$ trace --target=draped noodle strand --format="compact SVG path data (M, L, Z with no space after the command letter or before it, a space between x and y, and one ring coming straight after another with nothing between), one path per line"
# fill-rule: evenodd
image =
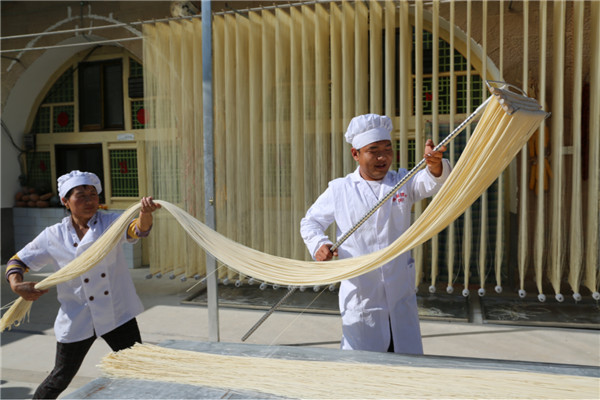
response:
M291 259L272 255L247 247L228 238L211 229L178 206L163 200L155 200L173 216L193 241L226 265L244 275L272 283L287 285L325 285L358 276L381 266L401 254L423 243L441 231L464 212L493 182L525 144L533 132L547 114L543 110L521 109L510 115L505 112L497 97L493 96L465 149L446 182L430 204L410 228L388 247L370 254L350 259L335 260L324 263ZM102 237L80 256L36 285L40 289L45 289L81 275L97 264L115 245L140 207L139 203L131 206L113 224ZM1 331L14 324L19 324L28 314L31 303L20 298L2 318L0 326Z

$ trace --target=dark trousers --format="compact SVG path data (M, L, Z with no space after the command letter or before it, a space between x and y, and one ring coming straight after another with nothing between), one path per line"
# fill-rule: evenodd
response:
M68 343L63 343L57 342L55 364L54 368L47 378L40 384L33 396L33 399L56 399L68 386L78 371L85 357L95 340L97 335L95 335L87 339L78 342ZM135 318L131 320L102 336L102 337L114 352L133 346L136 342L141 344L141 335Z
M390 322L390 341L389 346L387 352L395 353L394 352L393 335L391 327L391 319Z

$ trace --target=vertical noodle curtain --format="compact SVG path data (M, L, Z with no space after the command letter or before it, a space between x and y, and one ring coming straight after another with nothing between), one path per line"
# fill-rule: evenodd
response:
M394 120L393 139L400 142L400 165L406 167L409 139L414 135L417 160L422 152L428 118L432 118L433 135L439 135L438 123L454 127L466 117L458 111L459 104L468 104L467 115L474 109L471 74L450 65L450 112L436 119L422 111L428 84L422 72L432 66L431 82L433 95L449 73L436 70L438 53L424 61L423 32L433 32L433 50L441 37L451 41L451 48L461 49L467 64L478 67L480 75L498 80L475 40L488 47L508 48L508 38L472 38L497 10L496 4L456 1L446 3L342 1L213 16L215 208L216 230L237 242L266 253L296 259L309 258L299 234L299 220L331 179L350 173L356 166L342 135L351 117L365 112L385 113ZM577 152L589 151L582 161L562 150L551 165L556 171L547 193L540 184L536 191L528 190L527 182L514 186L530 176L532 166L524 148L518 172L497 184L498 204L490 202L487 216L480 200L446 231L446 240L416 248L417 283L424 279L438 285L445 273L449 290L458 279L465 286L490 284L493 269L499 286L504 280L522 289L562 291L567 278L574 293L582 283L592 292L598 293L598 146L598 51L591 51L592 56L583 56L583 79L590 81L588 148L573 134L579 124L575 118L564 118L562 112L577 113L581 103L573 101L573 111L552 106L553 118L539 127L553 130L551 152L561 148L555 142L573 143ZM149 116L146 150L149 195L173 202L203 221L203 190L201 22L197 19L144 25L145 102ZM548 98L556 101L568 71L553 71L545 60L569 57L560 38L549 40L550 28L564 36L563 18L575 6L579 20L584 7L584 35L575 45L598 50L598 3L523 3L523 89L534 79L538 92L529 94L545 105ZM166 214L158 213L149 245L151 272L204 276L204 254ZM507 266L511 257L506 239L510 231L507 197L518 197L519 231L518 266ZM585 236L573 254L564 248L580 230ZM218 268L218 278L245 278L226 268ZM588 179L580 182L576 168L586 160ZM536 158L543 164L547 149L539 139ZM411 33L406 24L414 25L416 49L411 55ZM583 196L569 196L572 181L581 189ZM452 143L447 155L455 163L459 155ZM528 40L542 43L534 53L528 49ZM437 248L447 256L436 259L429 254ZM456 24L464 31L443 26L444 19ZM558 206L578 202L572 213ZM421 214L425 203L415 205L415 217ZM544 170L535 170L538 182L543 182ZM573 84L573 97L580 97L578 86ZM407 61L414 57L414 71Z
M201 21L195 21L161 23L144 25L145 106L149 116L146 145L148 193L156 199L163 199L177 204L199 219L203 219L203 179L202 92ZM204 254L175 221L165 213L156 213L153 229L154 234L148 238L152 272L191 276L196 275L198 265L204 265Z
M215 208L216 230L234 241L270 254L297 259L310 258L299 235L299 221L330 180L353 171L357 166L342 135L352 116L369 112L389 114L394 120L394 139L399 141L401 165L406 167L412 115L413 85L408 54L412 52L409 2L393 3L342 2L213 16ZM144 40L145 96L150 117L146 152L150 195L175 203L199 219L203 220L201 57L201 21L195 19L145 25ZM156 234L150 238L151 273L205 275L204 254L193 245L169 215L159 213L155 224ZM232 280L245 278L226 268L218 268L218 278ZM422 152L424 132L416 132L417 153ZM416 217L424 206L418 205ZM396 68L401 68L402 74L396 75ZM397 38L396 29L402 27Z
M595 300L600 300L600 247L600 135L596 134L600 131L600 2L594 2L591 6L591 19L593 23L591 29L590 49L593 55L590 68L590 87L589 124L590 140L588 148L589 160L589 171L587 204L588 208L586 234L586 246L584 284L592 293L596 294Z
M369 109L369 93L393 92L393 88L369 86L369 67L381 71L382 55L375 60L369 58L369 11L366 3L345 3L308 6L250 12L246 15L215 15L213 25L215 184L216 230L237 242L266 253L297 259L309 258L299 232L299 221L330 180L351 172L356 166L343 137L345 126L356 113L383 112L380 98L378 109ZM146 151L148 160L149 193L156 198L172 201L202 221L202 163L201 32L199 19L146 25L144 32L145 95L150 118ZM151 272L181 274L188 276L205 274L203 254L193 246L170 216L160 212L155 223L156 234L149 238ZM219 267L218 278L241 279L237 272ZM381 42L381 36L370 40Z
M600 151L598 137L598 116L600 112L598 81L598 53L600 37L598 11L598 2L568 2L560 0L552 2L524 2L523 34L523 87L542 104L552 103L552 118L542 123L528 148L524 148L521 159L519 219L519 254L518 261L520 294L524 294L527 286L526 279L532 275L540 300L545 299L544 290L553 291L557 301L564 301L564 292L570 290L575 301L581 300L582 283L596 300L600 300L598 259L599 175L598 152ZM531 75L528 33L537 29L538 35L534 57L539 57L538 72ZM581 86L589 82L590 94L585 96ZM586 104L589 111L589 119L584 120Z

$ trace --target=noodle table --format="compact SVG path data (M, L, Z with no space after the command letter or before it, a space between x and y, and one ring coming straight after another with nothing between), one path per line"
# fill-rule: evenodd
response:
M336 349L308 347L256 345L250 344L214 342L166 341L159 344L167 348L216 354L266 358L277 358L306 361L349 362L355 368L361 363L438 368L451 368L532 372L592 377L600 377L600 367L560 364L555 364L457 357L404 355L359 351L345 351ZM165 399L171 398L184 399L219 399L226 398L245 399L268 398L282 398L268 393L226 388L215 388L165 382L102 377L94 380L63 398L78 399Z

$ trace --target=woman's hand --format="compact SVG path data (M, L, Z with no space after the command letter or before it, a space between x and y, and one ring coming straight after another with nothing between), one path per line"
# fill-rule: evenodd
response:
M145 232L149 231L152 225L153 218L151 214L162 206L154 202L151 196L141 198L141 207L139 215L138 226L141 232Z
M141 198L141 208L140 213L146 213L150 214L159 208L161 208L161 205L153 202L153 198L150 196L146 197Z
M29 281L23 282L20 274L12 274L9 276L9 280L11 288L16 294L29 301L35 301L44 294L48 293L48 289L44 290L40 290L35 288L36 282L31 282Z

